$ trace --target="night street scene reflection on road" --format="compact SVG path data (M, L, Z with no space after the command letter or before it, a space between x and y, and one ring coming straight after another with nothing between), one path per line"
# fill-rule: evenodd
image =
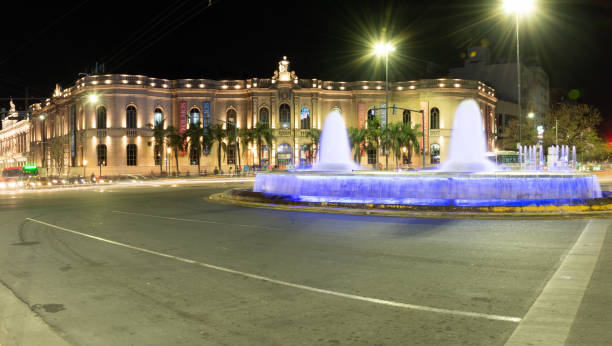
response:
M0 345L607 345L612 338L612 166L610 162L612 125L608 59L602 48L612 44L607 20L611 9L597 2L563 3L532 0L458 3L335 1L294 3L185 0L141 6L110 1L103 8L90 1L34 6L17 5L6 18L0 67ZM130 19L109 23L109 14Z

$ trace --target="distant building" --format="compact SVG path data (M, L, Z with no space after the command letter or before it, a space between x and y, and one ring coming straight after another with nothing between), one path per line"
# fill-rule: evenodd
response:
M456 78L479 80L495 88L497 98L504 103L496 112L496 125L508 124L510 116L516 118L518 114L517 68L516 63L507 63L491 64L491 50L487 47L479 46L468 49L464 67L450 69L450 76ZM534 112L538 117L547 112L550 106L550 91L548 74L540 67L534 66L525 66L521 63L521 97L522 113L524 117L530 112ZM495 133L504 138L502 127L496 126Z
M220 168L218 163L216 143L200 157L190 151L179 152L179 172L197 173L198 160L202 171L212 172L217 167L226 172L237 162L242 165L266 164L282 169L312 163L313 142L308 135L310 129L321 129L327 115L335 109L342 114L348 127L364 127L368 116L384 117L383 122L406 122L422 125L421 115L417 112L405 112L399 108L423 110L425 115L424 140L426 165L437 164L446 158L456 106L465 98L473 98L480 104L490 149L495 148L494 129L494 116L497 100L494 89L479 81L455 79L430 79L390 83L388 118L383 116L385 104L385 83L381 81L340 82L298 77L289 67L289 61L284 57L271 78L255 78L244 80L179 79L169 80L137 75L124 75L114 74L87 76L80 79L70 88L55 91L54 95L43 103L34 105L32 145L34 164L56 170L56 165L50 158L50 144L60 138L64 144L64 166L69 175L99 173L101 164L102 175L114 175L124 173L159 174L161 162L164 171L176 171L175 156L168 157L166 147L156 151L153 142L153 128L157 126L170 126L183 131L196 122L207 125L235 123L239 129L256 127L258 123L268 124L275 135L274 141L263 147L261 161L253 142L244 147L239 141L239 156L235 152L234 145L225 141ZM380 150L362 151L361 165L372 167L376 161L385 163L384 154ZM403 154L400 165L422 166L422 153ZM395 157L390 155L389 164L395 166ZM90 95L98 95L97 100L90 100Z
M12 100L10 109L6 114L1 121L0 134L0 168L15 167L22 167L30 160L31 128L32 126L30 121L16 110Z

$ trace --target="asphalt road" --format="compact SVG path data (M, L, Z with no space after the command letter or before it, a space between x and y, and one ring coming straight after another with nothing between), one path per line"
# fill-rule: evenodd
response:
M232 207L210 203L203 198L229 186L168 185L153 187L124 187L0 196L0 281L69 343L77 345L395 345L504 345L532 306L590 220L485 220L409 219L309 213ZM567 344L605 344L612 340L612 279L612 236L607 236L567 338ZM599 220L609 235L612 222ZM14 334L29 332L15 329Z

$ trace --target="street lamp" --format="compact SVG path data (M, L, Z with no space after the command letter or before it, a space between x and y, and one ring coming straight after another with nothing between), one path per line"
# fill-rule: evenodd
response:
M517 65L517 79L518 101L518 146L520 146L521 140L521 73L520 68L519 35L519 18L521 14L527 14L533 9L534 5L534 0L504 0L503 7L506 12L515 14L516 36Z
M385 120L385 143L389 142L388 141L388 133L387 129L389 104L388 99L389 88L388 71L388 57L391 52L395 51L395 47L391 44L387 42L388 43L379 43L375 44L374 51L376 55L385 57ZM388 169L388 145L385 145L385 150L386 164L385 169Z

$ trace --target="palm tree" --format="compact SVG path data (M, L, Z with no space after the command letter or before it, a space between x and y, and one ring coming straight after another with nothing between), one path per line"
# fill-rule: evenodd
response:
M266 145L271 146L272 142L275 137L272 130L269 128L268 124L258 122L253 129L253 139L257 146L259 166L261 166L261 162L263 154L263 147L264 141Z
M254 140L254 131L251 129L246 128L242 128L239 132L240 141L243 148L247 149L249 144L253 142ZM248 149L247 151L246 163L248 166ZM240 147L239 150L240 152Z
M311 152L311 157L313 157L313 162L317 160L318 155L315 154L319 151L319 144L321 132L321 130L316 128L313 128L308 131L307 136L312 139L311 140L311 144L310 148ZM317 152L316 150L314 157L312 154L312 149L316 144Z
M218 146L217 150L218 158L218 166L219 172L221 169L221 153L226 151L226 145L224 141L227 137L227 131L224 129L222 124L216 124L211 127L211 133L213 142L217 142Z
M155 125L155 126L151 124L147 124L147 128L148 127L153 129L154 145L154 157L158 152L159 154L160 177L163 173L163 153L164 141L168 131L167 129L164 129L164 125L165 119L162 119L161 123Z
M189 159L191 162L191 153L194 152L194 156L197 158L198 172L198 176L200 173L200 159L202 146L201 143L202 130L199 121L194 124L190 124L189 128L185 132L183 135L183 142L189 144L188 151L189 149Z
M410 124L397 123L389 124L389 148L393 151L396 162L396 167L399 168L399 162L401 159L404 148L406 148L409 162L411 161L412 150L418 151L420 147L418 140L418 138L421 134L418 130L421 125L417 125L413 129Z
M176 163L176 169L177 175L180 174L179 170L178 155L178 151L183 149L183 139L181 135L177 131L174 127L171 126L166 129L166 134L167 146L173 150Z
M365 129L361 128L356 128L351 127L348 130L349 139L351 143L352 148L354 151L354 161L361 163L361 146L365 140Z
M381 136L382 133L381 128L380 121L377 117L372 119L368 119L366 124L366 128L364 134L366 145L366 149L369 150L374 149L378 149ZM378 155L376 155L376 160L375 164L378 165Z

